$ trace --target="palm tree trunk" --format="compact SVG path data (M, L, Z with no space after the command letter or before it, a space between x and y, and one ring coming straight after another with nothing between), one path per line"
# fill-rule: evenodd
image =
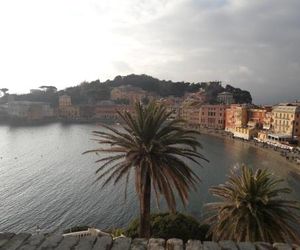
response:
M142 183L142 187L143 186L141 195L140 200L140 229L139 227L140 232L139 233L141 238L150 238L150 215L151 195L151 181L149 173L148 172L145 179L145 183Z

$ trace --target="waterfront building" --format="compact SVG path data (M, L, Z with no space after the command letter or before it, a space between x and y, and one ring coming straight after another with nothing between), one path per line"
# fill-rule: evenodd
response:
M63 96L59 96L59 107L65 107L72 106L71 96L67 95L61 95Z
M254 139L252 138L257 137L258 129L254 127L236 127L233 132L233 136L239 138L247 140Z
M7 111L9 117L15 119L19 119L31 121L36 120L41 120L51 118L54 116L54 112L49 103L40 102L22 101L12 101L8 102L8 107Z
M79 105L80 118L84 120L92 120L95 116L95 106L91 105L81 105L80 107Z
M199 105L191 106L186 106L182 105L179 109L179 117L187 122L188 125L193 128L199 128L200 124L199 121L200 107Z
M134 104L133 103L142 101L142 99L148 97L149 100L153 100L154 99L154 95L148 93L140 88L134 87L130 85L126 85L124 86L116 87L111 90L111 99L114 100L128 100L130 104Z
M132 115L134 112L134 107L130 105L96 105L94 110L95 114L94 118L98 120L108 121L111 122L115 122L120 120L119 118L118 111L122 112L127 111L131 113Z
M248 105L234 104L233 104L226 108L225 119L225 130L229 132L234 132L236 128L240 127L244 127L243 128L247 127L248 119Z
M285 103L273 107L272 114L271 133L269 133L268 138L268 139L281 142L289 141L294 140L294 139L299 140L300 132L300 105Z
M75 119L79 119L80 115L80 107L78 106L73 106L72 104L71 97L67 95L63 95L59 97L59 104L58 111L59 117L66 119L71 119L71 120Z
M165 106L167 110L167 112L171 112L171 114L169 118L169 120L173 120L179 117L179 114L180 106L182 102L182 98L172 96L168 96L170 97L160 98L160 99L156 101L156 103L161 104Z
M248 127L255 127L261 129L270 129L271 121L271 114L272 108L270 107L257 107L255 108L249 108L248 111L248 124L247 122Z
M205 104L200 107L199 118L200 127L206 128L219 129L224 129L225 127L225 123L226 107L228 106L221 104L217 105L213 105Z
M218 102L228 105L230 105L234 103L235 101L232 93L228 92L221 92L223 93L219 93L217 96L217 98Z

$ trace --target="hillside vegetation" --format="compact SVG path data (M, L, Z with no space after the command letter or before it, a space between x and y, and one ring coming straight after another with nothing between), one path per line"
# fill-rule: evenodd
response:
M162 80L146 75L138 75L133 74L125 76L117 76L112 80L108 80L104 82L97 80L89 82L84 82L76 86L67 88L58 92L54 86L45 86L39 87L45 91L40 92L20 95L15 95L15 100L39 101L48 102L53 106L58 105L58 96L61 95L66 94L71 96L73 104L93 104L103 100L110 100L110 91L115 87L126 85L131 85L156 94L163 97L169 96L182 97L187 92L196 92L201 88L207 92L209 102L212 103L216 102L216 98L219 92L227 91L232 93L237 103L251 103L252 99L251 95L248 91L237 88L230 85L222 86L221 81L195 83L183 82L177 82ZM6 101L7 96L2 96L2 102Z

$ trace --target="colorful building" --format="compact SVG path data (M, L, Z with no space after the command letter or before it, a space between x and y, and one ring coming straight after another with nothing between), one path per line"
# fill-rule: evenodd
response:
M127 86L123 86L117 87L112 89L111 94L111 99L114 100L128 100L130 104L134 104L133 103L142 101L142 99L147 97L150 100L156 99L154 97L154 95L148 93L140 88L134 87L130 85L125 85Z
M243 127L247 127L248 119L248 106L246 105L237 104L233 104L226 108L225 121L225 130L230 132L234 132L236 128Z
M195 128L199 128L200 126L199 119L200 111L200 107L196 105L197 106L181 106L179 109L179 118L180 118L186 121L189 126Z
M239 138L247 140L254 139L252 138L257 137L258 130L254 127L236 127L233 132L233 136Z
M222 104L218 105L213 105L205 104L201 106L199 114L199 119L200 127L207 128L220 129L224 129L225 127L225 122L226 108L227 106Z
M250 127L255 127L259 129L269 129L271 124L271 114L272 108L270 107L258 107L256 108L250 108L248 111L248 121L247 125Z
M300 105L292 104L280 104L274 107L273 106L272 114L271 133L269 133L268 138L271 140L280 141L278 142L286 141L290 141L294 139L299 140L300 132Z
M58 113L59 117L66 119L68 119L75 120L80 118L80 107L78 106L73 106L71 101L71 97L67 95L64 95L59 97L59 102Z
M98 105L96 106L95 107L95 114L94 118L97 120L100 120L112 122L120 121L120 118L118 114L118 111L122 112L127 111L131 113L132 114L134 113L134 109L133 106L129 105Z

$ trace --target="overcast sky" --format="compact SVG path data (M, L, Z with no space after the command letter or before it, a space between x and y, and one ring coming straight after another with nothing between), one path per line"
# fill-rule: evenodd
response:
M84 80L88 81L98 79L102 81L120 75L145 73L161 79L196 82L203 81L220 80L238 87L250 90L256 103L275 103L281 101L300 99L300 0L294 0L106 0L0 0L0 87L8 87L11 93L27 92L42 85L54 85L60 89L78 84Z

